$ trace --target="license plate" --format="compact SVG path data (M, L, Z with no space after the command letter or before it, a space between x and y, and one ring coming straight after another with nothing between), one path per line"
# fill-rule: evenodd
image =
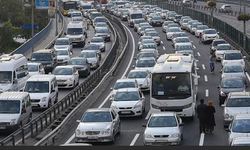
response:
M167 142L167 140L155 140L155 142Z
M121 114L130 114L130 111L121 111Z
M6 129L6 127L2 126L4 127L0 127L0 129Z
M96 136L89 136L86 138L91 139L98 139L98 137Z

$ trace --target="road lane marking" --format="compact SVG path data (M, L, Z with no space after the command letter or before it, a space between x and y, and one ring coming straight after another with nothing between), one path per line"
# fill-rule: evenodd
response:
M148 112L148 113L145 118L145 120L148 120L149 116L150 118L151 112L151 108Z
M250 81L250 77L248 73L246 71L246 75L248 79L248 81Z
M204 142L204 140L205 134L203 133L201 133L200 137L199 146L203 146Z
M205 70L205 65L203 63L202 66L203 70Z
M161 41L161 44L163 44L163 41Z
M207 75L204 75L204 79L206 83L208 80L208 79Z
M165 46L163 46L163 50L165 50Z
M136 134L134 138L130 144L130 146L133 146L138 138L140 134Z
M198 54L196 55L201 56L199 52L196 53Z
M205 91L205 96L208 97L209 95L209 90L207 88Z

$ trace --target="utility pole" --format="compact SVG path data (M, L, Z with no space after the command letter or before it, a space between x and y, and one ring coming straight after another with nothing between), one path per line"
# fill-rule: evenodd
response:
M32 35L31 39L32 49L32 54L34 51L34 38L33 40L34 36L34 0L31 0L31 11L32 9L31 17L32 15L31 21L32 19L31 28Z
M243 49L246 50L246 22L244 19L243 24ZM245 9L246 5L246 0L244 0L244 2L243 13L246 14L246 7Z
M55 0L55 15L56 23L56 27L55 36L59 35L58 34L58 18L57 20L58 13L57 15L58 4L57 0Z

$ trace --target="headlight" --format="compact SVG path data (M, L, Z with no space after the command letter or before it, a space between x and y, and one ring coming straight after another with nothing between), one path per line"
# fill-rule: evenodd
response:
M110 37L110 34L108 34L107 37Z
M185 104L184 109L190 108L192 105L192 103L186 105Z
M226 96L226 94L224 92L220 91L220 95L222 96Z
M160 109L160 107L156 105L152 104L151 103L151 107L155 109Z
M170 137L175 138L180 137L180 133L177 133L170 135Z
M77 135L81 135L81 132L83 136L84 134L85 133L80 131L82 130L77 129L75 131L76 136Z
M110 107L114 110L120 109L116 106L114 105L113 105Z
M102 133L100 134L111 134L111 130L110 127L105 130L100 132Z
M141 107L141 103L139 101L134 107L134 108L138 108Z
M232 120L233 119L233 115L225 114L224 117L226 119L228 119Z
M41 100L42 102L46 101L46 97L42 97Z
M66 81L74 81L72 80L74 79L70 78Z
M10 125L16 124L16 119L11 119L10 121Z
M144 137L147 138L152 138L154 137L150 134L144 134Z

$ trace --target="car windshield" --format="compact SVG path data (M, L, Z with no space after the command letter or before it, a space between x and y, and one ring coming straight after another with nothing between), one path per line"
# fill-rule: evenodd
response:
M72 75L73 73L72 68L56 68L53 70L53 74L56 75Z
M174 22L172 21L166 21L162 24L164 24L164 26L166 26L170 24L174 24Z
M74 22L78 22L79 20L79 22L84 20L80 17L75 17L77 18L73 17L72 20Z
M225 106L230 107L250 107L250 98L229 98L227 102L227 105Z
M0 114L19 114L20 112L20 101L18 100L1 100L0 103Z
M242 79L226 79L222 81L221 86L223 88L243 88L244 87L244 83L243 83Z
M190 45L177 45L176 48L176 50L192 50L194 48Z
M148 32L147 35L152 36L158 36L160 35L156 32Z
M114 96L114 101L138 101L139 99L139 95L138 91L118 91Z
M83 50L99 50L99 46L94 44L89 45L91 44L87 45L86 44L83 48Z
M179 25L174 23L175 24L169 24L168 27L181 27Z
M216 30L205 30L204 33L207 34L216 34L217 33Z
M98 23L94 26L97 27L107 27L107 24L105 23Z
M172 35L174 36L172 37L188 37L186 33L176 33Z
M152 19L155 20L161 20L163 19L159 16L153 16Z
M106 19L104 18L95 18L94 22L106 22Z
M115 91L116 90L122 88L132 88L136 87L136 86L135 82L127 81L129 82L116 82L114 86Z
M241 67L243 66L231 65L229 66L224 66L223 68L223 72L226 73L231 73L235 72L236 73L240 72L244 72L243 68Z
M86 112L81 120L81 122L85 123L92 122L111 122L112 120L110 114L110 112Z
M154 43L155 45L155 41L152 39L144 39L146 40L142 40L141 43L142 44L150 43Z
M148 127L152 128L157 127L155 128L160 127L175 127L177 126L177 122L174 116L155 116L151 117L148 123Z
M250 133L250 119L236 119L238 120L234 120L232 126L232 130L233 132L242 133Z
M179 38L175 39L176 44L177 43L181 43L190 42L190 39L188 38Z
M10 84L12 81L12 72L10 71L0 71L0 83L3 84Z
M49 82L47 81L27 81L24 89L25 92L34 93L48 93L49 91Z
M71 43L69 42L71 41L62 39L60 40L56 40L55 45L69 45Z
M203 30L208 29L208 26L197 26L197 30Z
M104 39L102 38L92 38L90 42L104 42Z
M79 54L79 57L94 58L96 57L95 52L82 52Z
M85 61L82 59L69 59L71 60L67 61L67 65L86 65L87 64L86 61Z
M229 45L225 45L221 46L218 46L216 50L232 50L232 47Z
M242 54L240 53L228 53L226 54L225 55L225 60L237 60L242 59Z
M55 53L57 55L69 55L69 51L67 50L56 50Z
M153 59L151 60L152 59L147 60L139 59L136 64L136 67L153 67L155 65L155 61Z
M38 65L28 64L28 71L31 72L37 72L39 69Z
M128 74L128 78L146 78L148 76L147 72L137 71L139 72L131 72Z
M132 19L143 18L143 17L142 13L137 13L139 14L131 14L130 17Z

